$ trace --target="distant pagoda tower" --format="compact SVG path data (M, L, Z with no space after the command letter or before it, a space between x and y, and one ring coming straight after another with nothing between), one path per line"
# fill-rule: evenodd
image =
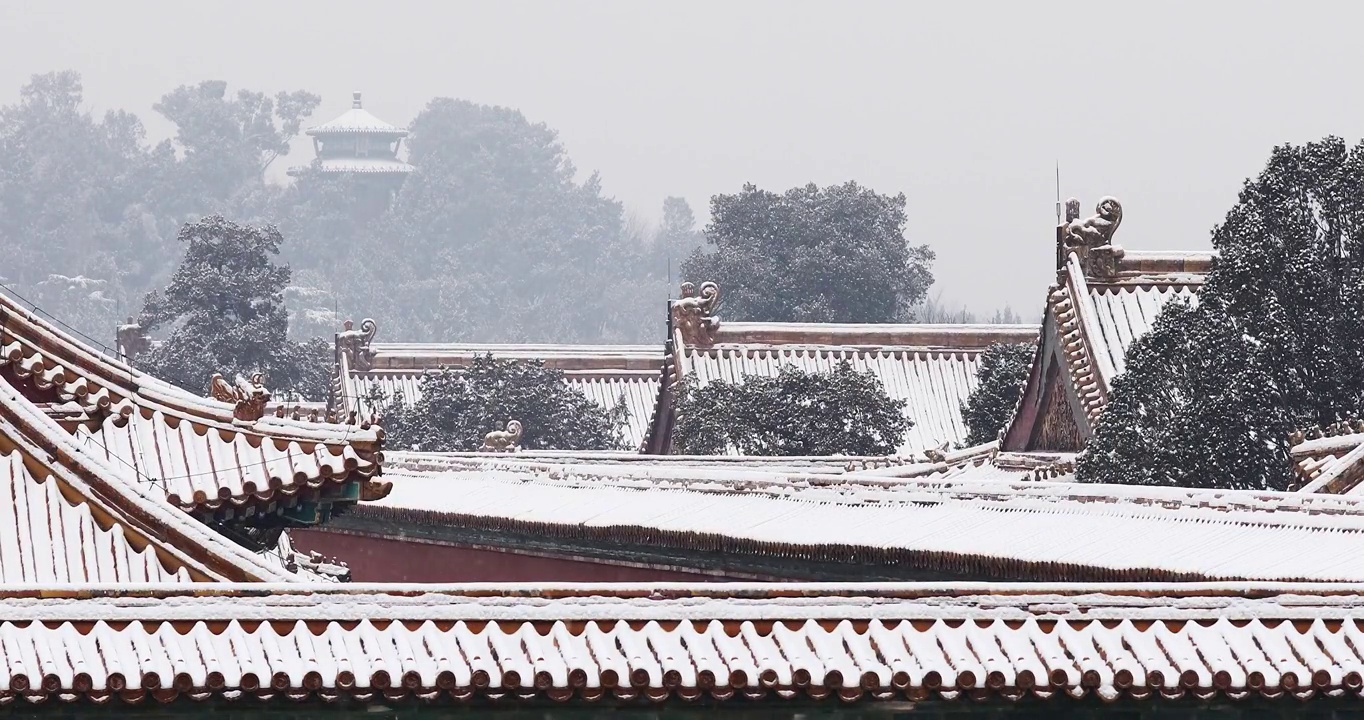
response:
M362 108L361 93L355 90L351 109L335 119L307 130L306 134L313 139L317 160L312 169L322 173L354 173L383 180L378 183L394 189L414 168L398 158L399 148L408 131L381 120ZM301 168L290 172L297 175L307 171Z

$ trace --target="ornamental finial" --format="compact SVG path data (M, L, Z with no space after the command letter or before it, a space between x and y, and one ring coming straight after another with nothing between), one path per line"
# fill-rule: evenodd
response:
M520 421L513 419L507 422L504 431L493 431L485 434L480 451L485 452L514 452L517 448L522 437L523 430Z
M696 347L707 347L713 344L715 332L719 326L720 320L715 314L719 304L719 286L714 282L702 282L698 291L696 285L690 282L684 282L681 287L681 298L670 302L670 308L674 330L678 331L684 343Z

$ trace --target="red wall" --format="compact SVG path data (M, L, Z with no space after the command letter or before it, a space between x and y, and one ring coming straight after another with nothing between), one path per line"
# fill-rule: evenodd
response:
M605 563L582 559L537 556L504 551L435 544L407 539L401 540L317 530L290 530L290 535L297 549L316 551L327 557L340 559L348 564L354 582L512 582L529 581L552 582L643 582L666 581L717 581L727 578L663 569L654 569Z

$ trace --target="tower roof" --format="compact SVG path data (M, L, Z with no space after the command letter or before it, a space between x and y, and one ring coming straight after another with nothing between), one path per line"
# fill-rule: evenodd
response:
M310 136L353 133L390 135L404 137L408 134L406 130L385 122L362 108L361 92L355 91L353 95L353 104L351 109L333 120L308 129L305 133Z

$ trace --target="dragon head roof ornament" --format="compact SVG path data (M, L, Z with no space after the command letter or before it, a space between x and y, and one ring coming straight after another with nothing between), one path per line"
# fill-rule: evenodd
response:
M377 332L377 323L372 319L366 318L361 321L359 330L353 329L354 323L350 320L346 320L343 325L344 329L336 335L336 345L339 353L346 357L351 370L366 371L372 369L375 353L370 349L370 345Z
M714 281L702 282L699 288L691 282L684 282L681 286L681 297L670 302L670 310L674 329L679 332L685 344L696 347L707 347L714 343L714 335L720 324L720 318L715 314L719 306L719 287Z
M1111 196L1105 196L1097 203L1095 215L1083 220L1079 219L1079 201L1073 197L1066 202L1066 222L1061 227L1058 248L1058 268L1063 267L1068 256L1072 251L1078 256L1087 276L1096 277L1110 277L1116 274L1118 261L1125 255L1122 247L1113 243L1112 239L1122 220L1122 207L1119 201Z
M253 422L261 419L266 413L266 407L272 395L263 385L263 373L254 373L249 381L238 377L235 384L228 382L221 373L214 373L210 380L210 396L214 399L234 405L233 418L238 422Z

